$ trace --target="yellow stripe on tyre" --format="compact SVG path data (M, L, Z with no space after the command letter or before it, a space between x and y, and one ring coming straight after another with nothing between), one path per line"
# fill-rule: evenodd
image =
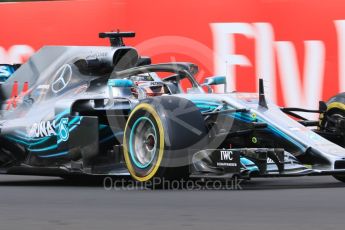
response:
M327 107L327 111L329 111L329 110L337 108L337 109L344 110L345 112L345 104L344 104L340 102L334 102L330 103Z
M161 164L163 158L164 150L164 130L162 122L159 116L154 107L149 104L145 103L141 103L143 104L140 104L136 107L135 108L130 115L125 128L124 135L123 145L124 149L124 156L126 164L130 174L134 179L138 181L143 182L147 181L153 178L157 172ZM158 127L159 132L160 143L159 141L160 146L158 154L158 158L156 163L149 173L145 176L143 177L137 176L134 168L131 161L129 154L127 143L126 132L127 134L128 124L129 122L133 116L138 110L143 110L149 112L153 117Z

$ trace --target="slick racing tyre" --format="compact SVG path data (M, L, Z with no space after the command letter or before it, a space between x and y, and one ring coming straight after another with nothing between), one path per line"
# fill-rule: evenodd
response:
M345 133L345 130L342 129L345 128L341 126L341 122L344 121L345 121L345 110L342 110L338 108L335 108L331 109L324 114L324 118L323 127L326 131L334 133L340 133L338 134Z
M153 180L153 178L176 179L188 176L189 154L192 149L197 149L205 145L207 135L204 120L198 108L190 101L186 99L172 96L164 96L146 99L136 106L130 114L125 127L123 144L124 148L124 159L130 174L135 180L142 182Z
M327 105L327 110L322 114L320 114L320 130L325 132L327 133L334 134L337 138L333 140L332 138L333 142L342 146L345 147L345 93L341 93L333 97L326 103Z
M344 184L345 182L345 175L334 175L333 177L339 181L343 182Z
M19 162L23 161L25 158L25 150L19 145L15 143L14 144L4 138L0 138L0 166L1 168L5 168L19 164Z

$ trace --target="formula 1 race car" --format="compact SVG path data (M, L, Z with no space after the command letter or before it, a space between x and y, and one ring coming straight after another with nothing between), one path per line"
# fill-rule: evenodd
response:
M163 178L245 178L279 176L332 175L345 182L345 134L345 98L343 94L332 99L328 104L321 102L319 110L309 110L294 108L281 108L265 98L263 82L261 79L259 93L241 93L237 92L218 94L212 92L212 86L226 84L226 78L221 76L207 78L203 84L199 84L195 77L199 67L191 63L173 63L151 64L150 58L140 56L134 48L123 45L122 37L133 37L134 33L109 32L100 34L100 38L110 38L111 47L86 47L48 46L41 49L20 67L7 65L3 70L8 74L0 84L0 172L9 174L48 175L66 177L76 175L131 175L135 180L143 182L151 180L156 177ZM321 114L320 121L308 121L295 112L315 112ZM317 127L312 130L309 126Z

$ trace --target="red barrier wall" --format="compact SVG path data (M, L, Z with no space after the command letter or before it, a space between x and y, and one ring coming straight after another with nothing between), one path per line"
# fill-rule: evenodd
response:
M0 4L1 31L0 36L0 62L16 62L25 60L33 51L44 45L107 45L107 41L98 39L98 32L116 29L136 31L138 36L134 39L126 40L128 44L135 45L144 55L152 55L154 62L171 61L171 60L196 62L201 67L200 80L207 75L216 74L228 75L229 89L255 91L257 87L257 78L265 78L267 90L271 98L282 105L295 106L316 107L319 99L327 99L340 91L345 91L345 0L251 0L215 0L209 1L185 0L163 1L145 0L141 1L119 0L89 0L87 1L65 1Z

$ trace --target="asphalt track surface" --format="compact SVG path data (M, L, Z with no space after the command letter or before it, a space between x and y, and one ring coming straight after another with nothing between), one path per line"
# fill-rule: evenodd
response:
M102 184L102 180L89 180L81 182L73 181L67 181L51 177L12 176L0 175L0 230L13 230L80 229L92 229L96 230L111 229L138 229L142 230L151 229L206 229L210 230L227 229L241 230L256 229L272 229L276 230L287 229L345 229L345 184L338 182L331 177L276 178L272 179L256 179L241 185L244 190L218 190L212 189L199 191L171 190L120 190L121 186L106 191Z

